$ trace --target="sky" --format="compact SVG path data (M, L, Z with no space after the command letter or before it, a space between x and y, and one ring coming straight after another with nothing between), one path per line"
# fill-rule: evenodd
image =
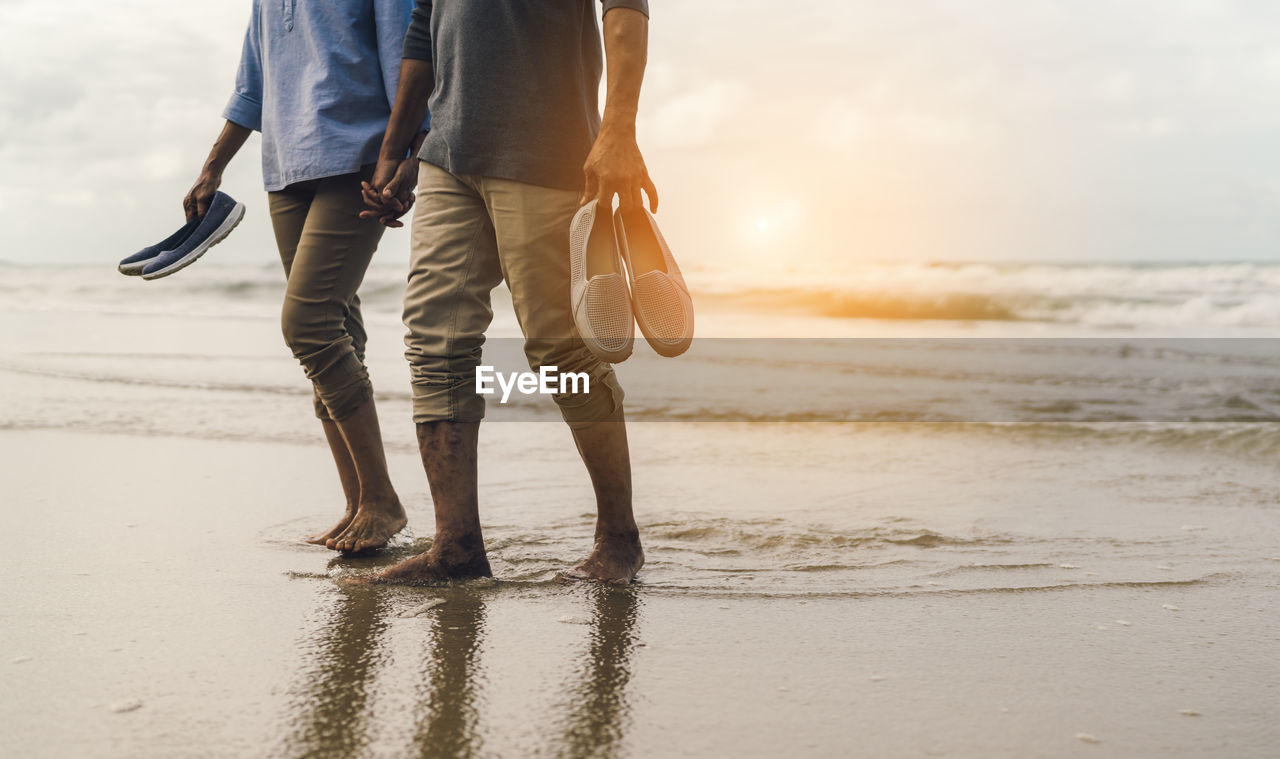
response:
M860 261L1280 260L1280 4L1265 0L918 0L896 3L869 0L652 0L650 63L641 104L639 140L663 200L658 219L682 263L693 266L811 271L855 268ZM0 259L23 262L114 261L166 235L182 222L180 204L221 125L220 115L232 85L250 0L58 0L0 0ZM255 137L232 165L222 187L249 207L247 220L216 253L226 261L275 261ZM388 234L381 249L396 260L408 256L408 234Z

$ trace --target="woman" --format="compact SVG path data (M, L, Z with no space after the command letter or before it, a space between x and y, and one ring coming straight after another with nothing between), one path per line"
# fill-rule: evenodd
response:
M346 512L333 528L307 540L343 552L357 552L381 547L406 524L406 516L390 481L367 369L363 360L366 339L357 292L384 229L377 219L362 219L361 181L370 179L397 85L402 45L413 4L412 0L254 0L234 94L224 112L226 122L199 177L183 202L188 218L203 217L220 184L224 169L253 130L262 132L263 174L275 236L288 282L281 316L284 338L315 387L314 407L332 451L346 499Z

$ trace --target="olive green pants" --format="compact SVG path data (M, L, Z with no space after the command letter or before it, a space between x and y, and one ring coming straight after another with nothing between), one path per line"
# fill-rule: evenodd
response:
M322 419L345 420L372 397L372 388L363 356L367 339L357 293L384 229L377 221L357 217L364 208L359 183L370 175L371 167L362 172L296 183L269 195L270 216L287 280L281 323L285 341L313 384L316 415Z
M411 268L405 302L406 352L412 373L414 421L479 421L485 414L485 397L476 392L476 369L480 362L484 335L493 317L489 293L505 278L524 337L524 352L532 369L556 366L560 372L589 374L588 392L553 394L566 423L577 428L610 418L622 405L623 393L612 367L594 356L584 344L574 324L570 304L569 232L579 193L490 177L460 176L423 161L412 228Z

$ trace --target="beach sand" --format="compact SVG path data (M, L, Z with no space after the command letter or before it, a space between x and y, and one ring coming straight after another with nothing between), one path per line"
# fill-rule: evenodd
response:
M923 473L848 471L859 487L847 521L876 529L827 532L850 542L836 552L816 534L801 540L806 505L779 495L828 489L760 461L702 473L703 486L736 486L731 498L698 498L686 464L653 453L639 455L641 520L650 538L650 566L632 589L561 587L551 579L589 546L588 496L565 445L510 467L497 463L517 446L568 439L558 425L511 423L486 431L485 512L498 580L446 588L350 589L336 578L380 566L421 547L422 537L407 537L377 559L344 559L295 539L335 516L335 490L323 447L41 431L0 432L11 543L0 559L5 577L0 721L5 749L21 756L848 756L1268 756L1276 743L1277 583L1280 561L1251 555L1275 536L1249 538L1244 514L1218 515L1212 529L1182 530L1207 516L1192 498L1174 503L1159 524L1142 524L1140 485L1118 478L1075 509L1053 494L1054 474L1081 465L1107 470L1098 453L1073 450L1039 456L1043 502L1012 500L1008 486L974 477L967 488L951 488L949 508L896 531L881 511L910 515L937 494ZM1020 569L992 522L1066 535L1068 548ZM413 535L431 532L423 479L411 454L396 453L391 465L410 505ZM694 553L679 526L684 512L705 543L736 528L741 554ZM1187 457L1180 463L1186 483L1212 472L1247 490L1229 461ZM865 452L903 444L908 431L866 429L842 439ZM955 460L959 441L943 435L916 440L915 452ZM651 451L672 435L669 424L648 424L633 432L637 451ZM1011 454L995 436L971 466ZM894 569L892 562L930 561L947 567ZM788 574L842 577L813 583L778 578ZM681 431L713 443L724 431ZM764 571L755 580L749 570L754 550ZM843 566L806 566L839 555ZM772 435L768 429L746 429L733 436ZM938 469L954 480L956 463ZM1239 539L1239 553L1219 550Z

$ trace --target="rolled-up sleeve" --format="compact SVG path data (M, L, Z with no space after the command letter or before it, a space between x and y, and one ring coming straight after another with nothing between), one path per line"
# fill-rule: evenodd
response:
M607 13L616 8L627 8L642 12L647 18L649 15L649 9L648 0L601 0L603 7L603 13Z
M402 52L403 58L431 61L432 57L431 26L432 0L416 0L415 5L411 13L411 20L404 41Z
M260 17L260 0L253 0L252 13L246 33L240 64L236 77L235 89L223 113L224 119L256 131L262 131L263 73L261 52Z

